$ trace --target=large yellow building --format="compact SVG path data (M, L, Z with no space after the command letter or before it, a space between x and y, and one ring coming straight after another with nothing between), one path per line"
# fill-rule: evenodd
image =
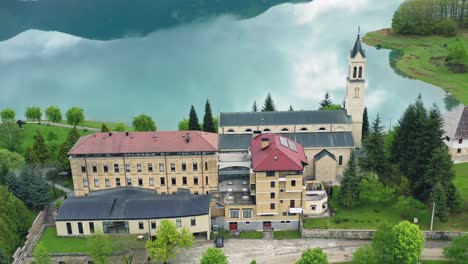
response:
M163 132L120 132L98 133L82 137L69 152L75 195L81 196L93 191L127 186L131 186L155 190L157 193L166 194L174 193L181 188L187 189L194 194L207 194L211 191L217 189L218 183L218 134L195 131L165 131Z

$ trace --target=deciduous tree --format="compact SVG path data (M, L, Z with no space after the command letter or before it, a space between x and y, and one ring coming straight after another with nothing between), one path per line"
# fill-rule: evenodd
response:
M468 234L466 234L459 237L453 239L450 245L445 248L443 252L444 256L450 259L456 264L464 264L468 263Z
M203 254L201 260L200 259L200 264L226 264L228 263L228 259L227 258L221 249L215 248L208 248Z
M301 257L296 263L297 264L327 264L328 262L327 256L323 251L322 249L317 247L318 248L309 249L304 252Z
M388 250L390 263L417 263L424 246L424 239L421 231L418 226L407 221L403 221L398 224L392 228L391 235L389 242L386 246L390 249Z
M0 113L1 121L5 123L13 123L15 120L16 114L14 110L10 108L5 108L7 109L3 109Z
M262 112L265 112L276 111L276 107L274 103L270 93L269 92L265 100L264 104L262 108Z
M50 106L46 108L45 113L46 117L49 122L59 123L62 119L62 114L60 108L56 106Z
M201 129L199 122L199 120L195 109L193 105L192 105L190 110L189 117L189 130L200 131Z
M320 110L324 110L326 108L331 106L332 105L332 101L330 97L328 92L327 91L324 98L320 103L319 111Z
M99 264L105 264L109 263L109 257L112 252L112 248L110 239L108 236L101 232L96 232L96 233L92 235L87 238L88 250L88 254L92 259L94 263Z
M110 130L106 124L104 123L102 123L101 126L101 132L110 132Z
M32 107L28 107L25 112L25 117L29 120L36 121L40 121L42 118L42 112L40 108L41 107L33 106Z
M157 129L155 122L153 121L151 117L145 114L140 114L140 115L134 118L132 124L135 131L156 131Z
M126 131L126 127L124 123L118 122L120 123L116 123L114 127L114 131L118 132L122 132Z
M371 245L366 245L356 250L353 254L352 264L379 264L376 259L375 253Z
M84 121L84 112L82 108L78 107L73 107L69 109L68 109L66 113L66 115L67 123L76 127L79 124Z
M179 122L178 127L179 131L185 131L189 130L189 119L185 118L183 120Z
M150 257L152 261L159 261L165 263L174 258L180 248L190 248L193 244L194 239L192 234L185 228L182 228L180 232L176 228L175 224L167 220L163 220L157 230L156 235L156 239L148 241L146 245L146 248Z
M25 162L24 158L20 155L14 152L12 152L6 149L0 149L0 184L4 184L6 175L10 172L14 172L19 170L23 168Z
M35 246L33 254L35 262L35 263L40 264L51 264L52 262L52 260L46 248L40 243Z
M21 132L20 128L15 123L11 122L5 122L7 123L0 124L0 146L4 147L10 151L17 152L20 150Z

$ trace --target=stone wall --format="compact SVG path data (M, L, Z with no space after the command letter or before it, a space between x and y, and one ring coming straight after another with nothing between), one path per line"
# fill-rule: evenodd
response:
M329 229L308 229L302 228L301 233L303 238L314 238L337 239L364 240L371 240L375 230L351 230ZM435 231L423 231L423 234L426 240L452 240L453 238L461 236L468 233L468 232L457 232Z

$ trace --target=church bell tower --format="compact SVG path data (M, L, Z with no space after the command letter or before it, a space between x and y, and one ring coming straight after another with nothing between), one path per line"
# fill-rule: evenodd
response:
M359 29L357 38L353 48L350 53L348 65L349 65L347 81L345 104L347 115L351 117L353 128L353 135L356 147L361 147L362 143L362 132L363 114L365 106L365 96L366 82L365 78L366 68L366 56L361 44L360 30Z

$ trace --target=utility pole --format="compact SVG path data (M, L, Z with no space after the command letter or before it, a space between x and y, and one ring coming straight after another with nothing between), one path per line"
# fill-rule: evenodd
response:
M433 229L434 214L435 210L435 202L433 202L433 206L431 220L430 231L434 230Z

